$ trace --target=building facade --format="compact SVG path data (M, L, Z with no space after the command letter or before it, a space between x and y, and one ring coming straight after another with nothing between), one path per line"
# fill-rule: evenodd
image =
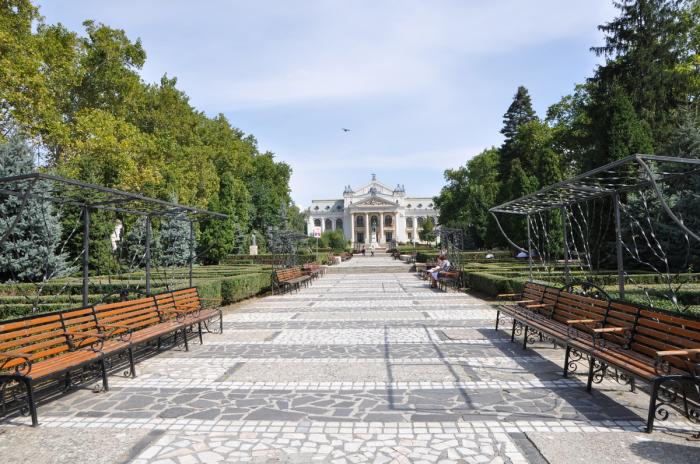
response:
M355 190L348 186L344 188L343 199L313 200L307 211L307 230L309 235L313 234L314 227L320 227L322 231L331 230L342 230L346 239L354 246L361 244L383 246L394 241L401 243L420 242L418 233L422 228L424 222L429 216L437 224L438 212L431 197L407 197L404 185L398 185L393 189L382 183L372 174L371 182Z

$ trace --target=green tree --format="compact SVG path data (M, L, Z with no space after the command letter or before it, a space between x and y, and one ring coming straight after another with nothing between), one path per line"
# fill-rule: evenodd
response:
M62 231L60 218L51 203L30 197L22 209L23 199L9 195L0 205L0 238L6 238L0 249L0 280L5 281L37 282L67 275L72 271L68 264L68 258L62 249ZM25 143L15 139L8 143L0 144L0 177L11 176L30 173L34 170L33 155ZM32 193L42 195L43 186L35 186Z
M672 129L671 125L676 109L689 102L692 86L691 76L683 70L683 65L688 63L690 42L692 38L692 29L698 25L693 20L692 10L697 8L697 3L684 0L624 0L613 2L620 15L598 28L605 34L605 45L591 48L593 52L606 58L606 62L598 68L594 79L606 86L615 83L621 85L642 121L649 125L653 139L664 144Z
M170 267L177 266L184 266L188 265L190 257L190 224L186 217L164 218L161 223L160 232L160 242L161 250L159 254L159 261L162 266ZM195 242L192 247L197 247Z
M503 178L507 178L510 172L511 162L522 155L513 144L515 138L518 133L519 129L522 125L537 119L528 90L524 86L520 86L517 90L512 102L503 117L503 126L500 133L504 135L504 142L501 148L500 165L500 173Z
M424 220L422 228L419 232L419 236L420 240L426 242L431 243L436 240L435 223L432 217L429 217Z

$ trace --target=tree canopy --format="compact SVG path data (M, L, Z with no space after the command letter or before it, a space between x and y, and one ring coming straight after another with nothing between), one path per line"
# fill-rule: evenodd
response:
M9 0L0 3L0 142L19 135L40 155L41 168L68 177L222 212L232 216L221 231L213 232L209 223L197 230L202 239L199 247L211 249L216 260L241 247L233 243L236 232L248 235L253 230L264 231L267 227L279 225L278 210L292 207L289 185L291 166L277 160L273 153L259 151L256 138L233 126L222 113L211 117L192 106L187 95L179 88L176 77L164 75L159 82L145 83L140 74L148 56L140 40L129 37L123 30L90 20L83 22L83 31L71 31L61 24L47 24L31 0ZM298 208L290 210L299 216Z
M464 228L476 247L507 245L487 212L492 206L527 194L565 178L637 153L698 157L697 142L700 95L700 0L620 0L613 2L618 15L598 28L604 33L603 43L591 47L591 51L604 59L584 82L576 86L571 93L549 107L543 120L533 110L531 95L524 86L519 86L503 117L503 142L500 147L488 149L469 160L463 167L445 171L446 185L435 201L440 210L440 223ZM503 229L517 243L524 243L526 230L523 219L509 217L502 220ZM610 227L603 230L595 242L603 248L612 239ZM547 227L555 228L561 219L555 213ZM612 219L608 217L598 217L593 220L607 225ZM690 222L692 214L688 205L685 216Z

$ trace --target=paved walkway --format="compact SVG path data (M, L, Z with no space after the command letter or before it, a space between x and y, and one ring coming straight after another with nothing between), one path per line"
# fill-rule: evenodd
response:
M41 428L0 426L0 452L12 462L80 462L81 453L89 453L93 462L133 462L141 464L179 464L220 462L449 463L597 462L691 462L698 442L665 437L663 430L650 436L638 433L647 397L606 381L591 395L585 393L581 379L560 377L561 352L544 343L525 351L510 342L507 333L493 331L495 312L481 300L464 294L434 292L410 273L327 275L299 293L252 300L225 314L224 335L207 335L203 347L192 342L190 351L171 350L139 363L137 379L112 376L110 392L96 393L84 388L40 407Z

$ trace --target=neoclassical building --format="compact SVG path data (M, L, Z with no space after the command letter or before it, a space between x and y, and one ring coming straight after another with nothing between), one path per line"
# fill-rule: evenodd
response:
M314 200L307 210L308 234L312 236L314 227L321 227L321 231L332 230L343 230L346 239L351 241L352 245L377 243L380 247L395 240L400 243L420 242L418 233L427 217L432 217L437 225L438 212L431 197L408 197L402 184L392 189L378 180L373 173L371 181L360 188L354 190L349 186L345 187L342 199Z

